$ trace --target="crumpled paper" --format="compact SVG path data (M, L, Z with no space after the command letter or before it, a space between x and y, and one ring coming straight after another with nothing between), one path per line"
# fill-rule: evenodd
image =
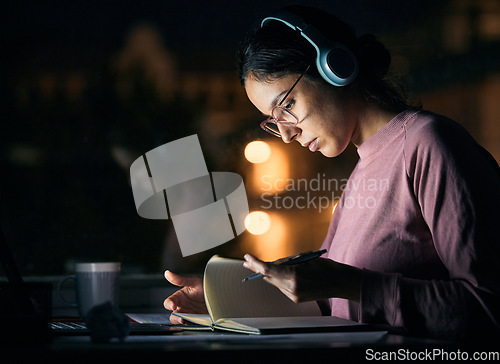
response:
M92 342L97 343L107 343L115 338L122 342L129 333L130 330L128 318L114 305L109 301L102 304L95 306L85 315L84 320L90 332Z

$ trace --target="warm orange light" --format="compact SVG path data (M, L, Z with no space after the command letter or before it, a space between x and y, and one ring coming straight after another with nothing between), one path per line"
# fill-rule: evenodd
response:
M246 147L244 151L244 156L245 154L246 159L252 163L264 163L270 158L271 154L271 149L267 142L261 141L251 141Z
M265 233L270 229L271 225L271 221L270 217L266 212L260 211L254 211L249 213L245 219L245 226L248 231L252 234L257 235L261 235Z
M284 145L282 142L276 143L267 143L272 151L272 158L270 158L264 163L254 164L252 170L252 187L259 193L271 193L271 194L284 192L286 187L289 182L290 175L289 166L289 157L284 150Z
M251 241L251 246L248 247L248 251L256 255L260 259L267 261L272 261L293 254L294 252L293 246L289 245L290 240L288 237L286 221L278 214L274 213L269 213L272 223L268 231L264 234L255 236Z
M336 198L333 202L332 215L334 214L336 209L339 202L338 198L337 200Z

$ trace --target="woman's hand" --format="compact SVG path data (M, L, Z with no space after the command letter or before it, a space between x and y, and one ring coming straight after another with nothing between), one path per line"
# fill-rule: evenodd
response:
M261 273L265 276L264 279L278 288L289 298L296 303L300 302L339 297L359 302L360 297L361 277L361 270L354 267L336 262L330 259L320 258L294 265L280 265L275 262L264 262L249 254L247 254L243 265L256 273Z
M204 299L203 284L203 278L198 276L194 277L181 276L167 270L164 275L167 280L174 285L183 287L165 300L164 305L165 308L174 312L191 313L195 313L199 314L208 313ZM174 324L185 324L185 322L182 318L172 315L170 315L170 321Z

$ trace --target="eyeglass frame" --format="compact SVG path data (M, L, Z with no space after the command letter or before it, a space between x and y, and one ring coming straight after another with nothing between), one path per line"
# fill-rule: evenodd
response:
M299 119L294 113L287 109L282 105L305 74L306 74L310 67L310 64L306 69L298 78L288 91L276 106L272 107L271 114L267 119L260 123L260 127L265 131L272 135L277 137L282 138L281 134L267 127L267 124L270 123L275 124L277 127L279 123L280 124L286 126L294 126L299 124ZM283 122L274 117L273 114L275 109L282 109L296 119L296 123Z

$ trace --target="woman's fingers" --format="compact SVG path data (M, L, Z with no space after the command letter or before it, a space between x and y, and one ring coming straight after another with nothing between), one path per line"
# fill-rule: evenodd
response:
M172 272L168 270L166 270L164 274L164 277L173 285L182 287L185 286L194 286L197 282L198 284L199 278L197 277L183 276Z
M177 308L176 298L171 296L164 300L164 308L171 311L175 311Z
M172 314L170 316L170 322L175 325L183 325L187 322L185 320L180 317L176 316Z
M269 263L264 262L262 261L250 254L246 254L244 257L245 261L243 264L244 267L249 269L256 273L260 273L264 275L268 275L269 273Z
M196 313L206 313L207 311L203 293L203 279L199 276L185 276L179 275L167 270L164 274L165 278L172 284L181 288L165 299L163 304L166 309L173 312ZM184 324L185 320L174 315L171 315L171 322L175 324Z
M183 287L193 287L197 284L199 284L199 279L195 277L190 277L179 275L167 270L164 275L167 280L172 284L176 286ZM168 310L174 311L178 310L184 298L185 301L185 295L182 289L169 296L164 302L164 307Z

